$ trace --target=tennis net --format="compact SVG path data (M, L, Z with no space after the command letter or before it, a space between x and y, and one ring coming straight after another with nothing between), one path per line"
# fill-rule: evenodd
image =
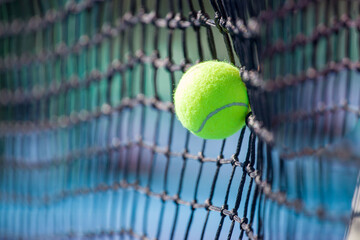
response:
M351 215L351 202L356 184L359 158L348 144L336 151L338 145L351 134L359 119L359 6L359 1L343 0L242 0L140 0L133 1L113 0L0 0L0 235L2 239L224 239L342 239ZM252 112L247 118L246 127L233 136L223 140L202 140L182 128L174 113L172 95L183 72L195 63L212 59L224 60L235 64L247 86Z

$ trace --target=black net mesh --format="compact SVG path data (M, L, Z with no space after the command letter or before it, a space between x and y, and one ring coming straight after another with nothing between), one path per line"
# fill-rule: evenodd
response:
M343 0L238 0L127 0L0 0L0 239L272 239L343 239L351 213L351 200L355 189L359 159L350 144L333 153L334 145L351 134L359 118L360 91L359 71L359 1ZM212 59L224 60L237 65L248 90L252 111L247 118L247 126L235 135L224 140L202 140L182 128L174 113L172 95L183 72L195 63Z

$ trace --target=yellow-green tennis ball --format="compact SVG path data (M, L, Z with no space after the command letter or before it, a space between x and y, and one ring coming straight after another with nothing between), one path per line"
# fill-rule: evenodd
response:
M246 87L242 81L239 73L239 69L228 63L216 61L206 61L198 64L190 68L182 77L178 85L174 95L175 111L182 125L196 135L206 139L220 139L225 138L235 133L245 125L245 118L249 110L249 104Z

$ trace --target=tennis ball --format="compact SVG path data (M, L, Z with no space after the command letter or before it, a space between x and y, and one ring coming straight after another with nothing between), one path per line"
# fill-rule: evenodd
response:
M174 96L175 112L182 125L196 135L205 139L220 139L225 138L235 133L245 125L245 118L249 110L249 104L246 87L241 79L238 68L226 62L214 61L206 61L198 64L190 68L182 77L175 91Z

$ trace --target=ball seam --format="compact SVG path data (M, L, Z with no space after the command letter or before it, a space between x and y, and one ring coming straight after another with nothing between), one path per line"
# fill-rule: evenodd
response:
M235 102L228 104L216 109L213 111L209 113L202 123L200 127L195 133L197 133L201 132L203 128L204 128L207 121L213 116L217 113L224 109L229 108L227 107L238 106L242 106L248 108L248 105L244 103L238 102Z

